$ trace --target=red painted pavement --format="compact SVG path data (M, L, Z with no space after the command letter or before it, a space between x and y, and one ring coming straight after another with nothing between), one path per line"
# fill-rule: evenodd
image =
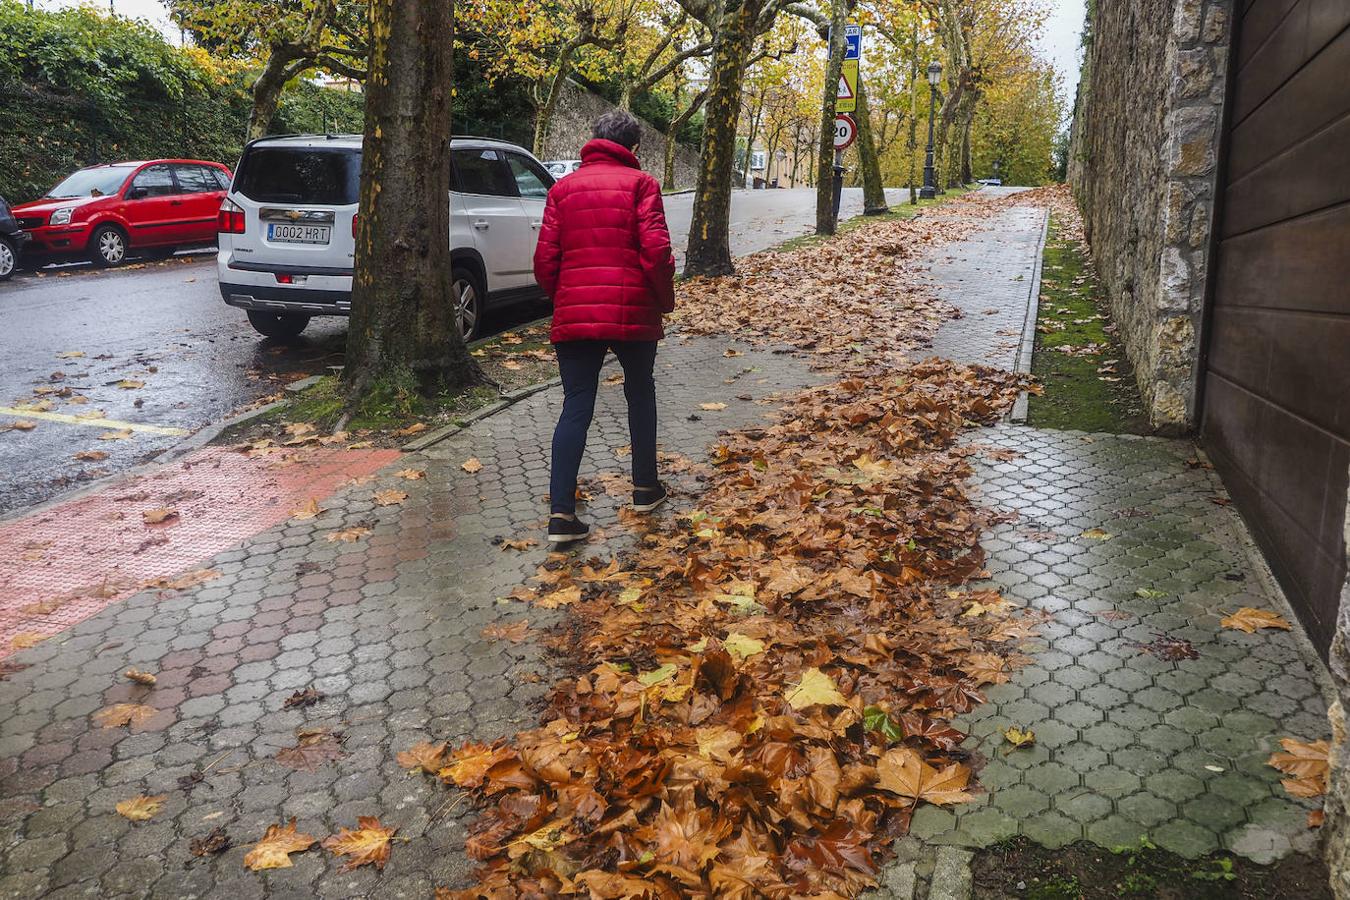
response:
M322 500L350 479L366 475L400 458L398 450L309 449L253 458L231 449L209 448L150 474L121 480L100 491L0 525L0 659L33 636L49 637L140 591L149 582L197 571L212 557L289 518L312 497ZM176 509L178 516L162 525L145 525L142 512L159 508Z

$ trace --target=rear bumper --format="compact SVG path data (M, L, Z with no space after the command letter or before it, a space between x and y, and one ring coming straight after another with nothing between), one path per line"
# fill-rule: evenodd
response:
M325 290L305 288L286 288L221 282L219 286L223 300L228 305L243 309L308 315L349 316L351 307L351 290Z

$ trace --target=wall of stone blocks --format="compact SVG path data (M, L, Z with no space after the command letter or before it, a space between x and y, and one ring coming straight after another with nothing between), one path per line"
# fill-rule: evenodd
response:
M1084 214L1089 240L1154 425L1167 433L1185 432L1195 424L1199 355L1230 44L1232 0L1099 0L1074 126L1070 179Z
M544 141L543 159L578 159L581 148L591 137L591 124L602 114L614 108L606 99L572 82L568 82L560 99L552 125ZM639 151L642 167L660 180L663 175L667 136L642 120L642 137ZM678 143L675 158L675 184L665 188L679 190L694 188L697 176L699 156L696 149Z

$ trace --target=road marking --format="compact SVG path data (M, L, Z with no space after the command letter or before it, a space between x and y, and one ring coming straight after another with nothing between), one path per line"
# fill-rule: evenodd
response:
M188 430L177 428L119 421L101 418L81 418L70 415L46 412L30 411L7 407L0 407L0 415L26 419L34 419L117 430L127 430L167 436L183 436L189 434Z

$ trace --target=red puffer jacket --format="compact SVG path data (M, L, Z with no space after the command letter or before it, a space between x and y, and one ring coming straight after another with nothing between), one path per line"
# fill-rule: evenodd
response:
M674 310L674 260L658 181L640 169L635 154L615 142L597 139L586 144L581 153L582 166L550 189L534 260L534 270L538 283L554 302L551 338L554 343L577 340L657 340L663 337L662 315Z

